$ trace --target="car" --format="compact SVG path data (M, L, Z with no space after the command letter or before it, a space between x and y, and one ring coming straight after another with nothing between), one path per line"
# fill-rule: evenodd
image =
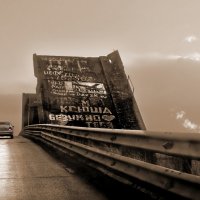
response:
M0 122L0 136L10 136L11 139L13 139L13 130L14 126L9 122Z

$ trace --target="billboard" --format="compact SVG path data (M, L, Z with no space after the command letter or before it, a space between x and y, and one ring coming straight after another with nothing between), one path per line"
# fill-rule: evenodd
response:
M114 107L107 91L106 81L100 64L98 59L90 58L70 57L50 56L35 56L35 62L37 62L38 80L37 93L41 93L44 112L44 118L47 123L52 123L66 125L77 125L91 127L100 127L111 128L115 127L116 119Z
M115 59L107 57L83 57L57 56L39 55L33 54L34 64L34 72L37 79L37 87L36 91L41 102L39 115L40 120L44 123L57 124L88 127L109 128L128 128L141 129L138 123L137 115L134 111L132 98L134 98L129 86L125 73L120 65L114 61Z

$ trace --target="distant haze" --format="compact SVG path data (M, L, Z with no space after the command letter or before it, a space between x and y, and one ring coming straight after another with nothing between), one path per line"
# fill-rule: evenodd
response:
M21 117L22 110L21 106L22 95L18 94L2 94L4 95L0 95L0 111L1 109L0 116L0 121L10 121L14 126L14 135L18 135L20 130L21 130L21 123L22 115Z
M200 103L200 96L198 93L198 85L200 85L200 67L198 62L181 59L157 58L150 59L146 58L141 60L137 60L134 65L134 72L130 66L126 71L131 78L135 89L134 93L145 123L148 129L152 130L171 131L200 131L199 111ZM182 117L178 117L179 113L183 113Z
M126 73L130 76L135 89L134 94L146 126L148 130L185 131L191 131L200 132L199 108L200 98L198 88L200 84L200 45L199 12L200 0L170 0L166 1L156 0L62 0L0 0L0 45L0 120L11 120L15 126L16 135L21 130L21 103L22 93L36 93L36 79L33 72L33 62L32 57L34 53L41 55L76 56L95 57L107 55L114 50L118 50L124 64Z

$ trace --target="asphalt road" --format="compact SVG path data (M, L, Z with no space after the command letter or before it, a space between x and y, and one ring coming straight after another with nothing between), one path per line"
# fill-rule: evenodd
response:
M108 198L94 187L88 181L77 175L73 169L67 167L58 161L41 148L41 147L27 139L22 137L16 137L13 139L0 138L0 200L104 200Z

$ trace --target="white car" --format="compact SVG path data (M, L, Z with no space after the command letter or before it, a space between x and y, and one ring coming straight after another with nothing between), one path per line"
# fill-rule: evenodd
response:
M13 137L13 130L14 126L9 122L0 122L0 136L10 136L11 140Z

